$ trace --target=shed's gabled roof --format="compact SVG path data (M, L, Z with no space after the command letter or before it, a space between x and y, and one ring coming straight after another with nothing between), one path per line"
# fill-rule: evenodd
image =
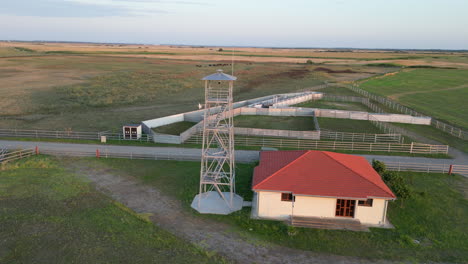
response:
M296 195L305 195L325 197L350 198L363 199L374 198L395 199L395 196L382 180L380 176L363 157L345 154L322 151L263 151L260 157L260 165L255 168L252 189L257 190L291 192Z
M203 77L202 80L207 80L224 81L233 81L237 80L237 77L223 73L222 70L217 70L217 72L213 74Z

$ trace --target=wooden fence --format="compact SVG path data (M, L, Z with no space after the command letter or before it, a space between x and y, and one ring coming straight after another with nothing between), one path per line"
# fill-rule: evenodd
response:
M355 92L360 94L390 108L395 110L401 113L407 114L415 116L427 116L407 107L393 101L385 97L375 95L368 92L354 85L345 86ZM468 132L462 129L441 121L431 118L431 125L438 129L451 135L468 141Z
M346 102L351 102L360 103L366 106L370 109L376 113L385 113L384 109L375 104L371 102L369 98L365 97L346 96L334 95L324 94L323 96L323 100L325 101Z
M118 152L110 152L107 150L85 151L78 151L72 149L68 150L41 150L39 154L43 154L57 156L87 157L106 158L115 158L134 159L157 160L172 160L195 161L200 161L200 156L194 155L179 154L175 155L165 154L145 154L129 152L124 153Z
M320 132L320 139L323 140L348 141L355 142L371 142L378 143L376 142L389 143L391 142L396 143L403 143L403 138L401 134L394 133L384 134L375 134L361 133L341 132L331 131L322 129Z
M46 130L34 130L12 129L0 129L0 137L7 137L30 138L36 138L38 139L42 138L47 139L66 139L89 140L101 140L101 136L106 136L106 140L132 141L142 141L151 142L152 140L152 135L143 134L140 139L125 139L123 134L119 133L99 132L86 132L68 131Z
M384 162L388 170L395 171L413 171L417 172L438 173L460 174L463 175L468 176L468 165L459 165L445 164L439 163L441 164L431 163L419 163L397 162Z
M0 163L5 163L17 160L28 157L34 155L35 155L36 152L35 149L24 149L11 151L3 149L4 150L0 151Z
M251 137L235 136L235 145L240 146L271 147L274 148L301 149L333 150L357 151L378 152L413 153L418 154L448 154L448 145L435 145L415 143L406 144L398 143L383 143L361 142L328 141L311 140L303 139L288 139L278 138L256 137ZM190 144L202 144L202 135L197 135L184 142Z

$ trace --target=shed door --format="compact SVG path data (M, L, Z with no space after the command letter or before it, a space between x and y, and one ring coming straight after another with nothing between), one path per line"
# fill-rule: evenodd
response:
M354 217L355 207L356 201L354 200L337 199L336 208L336 216L349 217Z
M127 139L131 137L130 134L130 128L129 127L125 127L124 130L124 138Z
M131 135L132 139L137 139L137 128L133 127L131 129Z

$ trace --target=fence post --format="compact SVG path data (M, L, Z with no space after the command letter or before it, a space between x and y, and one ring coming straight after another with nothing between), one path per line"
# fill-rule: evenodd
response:
M39 155L39 149L37 145L35 148L35 154L38 155Z
M453 169L453 165L452 163L449 167L448 175L452 175Z
M99 149L96 149L96 158L100 158L100 153Z
M410 151L410 153L413 153L413 150L414 142L411 142Z

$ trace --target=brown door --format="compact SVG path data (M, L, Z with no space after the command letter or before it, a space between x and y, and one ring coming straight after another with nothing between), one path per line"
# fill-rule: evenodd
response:
M336 208L336 216L349 217L354 217L354 214L356 201L354 200L337 199Z
M124 130L124 138L126 139L130 139L131 137L130 133L130 129L129 127L125 127Z
M132 139L137 139L137 128L131 128L131 135Z

